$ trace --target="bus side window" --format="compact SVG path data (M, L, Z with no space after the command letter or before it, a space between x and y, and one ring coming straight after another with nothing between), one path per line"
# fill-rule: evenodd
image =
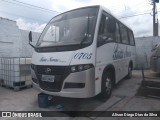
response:
M119 25L116 21L116 30L115 35L116 39L115 37L116 41L117 42L121 42L120 37L120 32Z
M129 32L128 30L130 42L130 45L135 45L133 34L130 30Z
M120 31L121 35L122 43L127 44L129 44L128 33L127 34L127 29L124 25L120 24Z
M100 22L99 33L99 35L104 34L105 26L105 16L103 14Z
M99 29L98 38L98 43L99 45L97 46L100 46L106 43L111 41L115 41L116 37L115 38L115 33L116 32L112 33L108 30L109 26L108 25L112 19L114 22L114 20L111 16L103 15L102 16ZM112 28L111 29L112 31Z

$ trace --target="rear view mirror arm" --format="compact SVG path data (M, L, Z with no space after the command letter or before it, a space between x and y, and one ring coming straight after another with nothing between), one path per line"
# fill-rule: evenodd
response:
M30 31L29 34L29 45L34 48L35 48L35 46L31 44L32 40L32 31Z
M29 45L35 49L35 46L33 45L29 42Z

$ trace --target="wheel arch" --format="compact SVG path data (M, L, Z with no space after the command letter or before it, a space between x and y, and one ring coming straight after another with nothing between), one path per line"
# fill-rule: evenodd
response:
M103 71L102 78L105 73L106 72L110 72L112 74L113 80L113 85L115 85L115 77L116 79L115 75L116 76L115 72L115 68L114 65L110 64L106 66Z

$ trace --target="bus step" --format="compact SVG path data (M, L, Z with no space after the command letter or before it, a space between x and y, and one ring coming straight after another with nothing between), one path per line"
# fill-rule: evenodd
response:
M146 86L147 89L151 89L160 90L160 88L154 87Z
M147 97L155 98L160 99L160 96L159 96L147 95Z
M151 89L160 89L160 80L154 80L150 79L152 80L143 80L142 83L143 86L148 88Z

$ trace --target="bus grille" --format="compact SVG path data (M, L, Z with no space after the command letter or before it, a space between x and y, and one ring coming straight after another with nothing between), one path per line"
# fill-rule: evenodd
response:
M69 74L66 73L66 70L67 66L45 66L37 65L36 68L36 73L38 77L39 81L40 88L47 91L54 92L59 92L61 90L62 86L64 80ZM53 82L42 81L41 79L42 75L54 75L55 77L55 81Z
M43 66L37 65L36 68L38 74L49 75L63 75L65 73L66 67L67 66Z

